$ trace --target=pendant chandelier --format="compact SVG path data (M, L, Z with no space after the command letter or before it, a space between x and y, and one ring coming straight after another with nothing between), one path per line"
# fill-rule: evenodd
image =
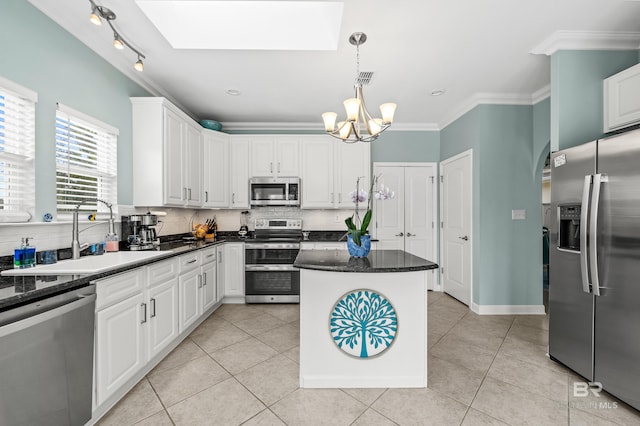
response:
M393 120L396 107L396 103L383 103L380 107L382 118L375 118L371 116L367 109L363 96L362 84L367 84L370 78L365 75L361 75L359 69L359 46L367 40L367 35L361 32L357 32L350 35L349 42L356 47L357 70L355 84L355 97L347 99L343 102L347 115L347 119L336 124L337 114L334 112L326 112L321 115L323 119L326 132L332 136L338 138L347 143L364 142L370 142L375 140L384 131L389 128Z

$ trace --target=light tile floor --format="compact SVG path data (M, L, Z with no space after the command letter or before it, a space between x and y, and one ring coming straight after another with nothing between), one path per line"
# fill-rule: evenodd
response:
M429 292L429 386L425 389L299 389L298 384L299 305L223 305L169 355L101 420L100 425L392 425L636 425L640 424L640 413L609 396L573 397L573 383L583 379L547 358L548 320L547 316L479 316L446 294Z

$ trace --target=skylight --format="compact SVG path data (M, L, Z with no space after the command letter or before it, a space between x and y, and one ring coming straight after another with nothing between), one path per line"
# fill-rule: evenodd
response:
M137 5L172 46L177 49L274 50L337 50L343 7L343 2L297 1L216 1L194 0L136 0Z

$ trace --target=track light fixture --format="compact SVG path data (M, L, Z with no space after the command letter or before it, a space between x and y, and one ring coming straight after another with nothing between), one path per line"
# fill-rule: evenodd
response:
M93 0L89 0L91 7L91 13L89 17L90 22L98 26L102 26L102 21L105 20L113 32L114 39L113 44L116 49L121 50L126 46L137 55L137 60L134 65L134 69L140 72L144 70L144 65L142 59L145 59L145 56L122 37L120 33L117 31L112 22L116 20L116 14L106 7L97 5Z

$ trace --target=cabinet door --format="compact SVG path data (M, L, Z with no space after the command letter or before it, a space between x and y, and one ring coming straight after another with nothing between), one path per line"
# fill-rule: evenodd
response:
M354 207L349 195L353 191L355 191L357 179L360 177L360 189L368 192L370 188L370 144L366 143L358 143L348 144L338 141L335 142L335 163L337 169L335 175L335 191L336 193L335 206L342 209L350 209Z
M640 63L615 75L604 80L604 131L608 132L615 129L625 127L640 122Z
M183 206L185 199L185 190L186 186L183 174L183 140L182 131L183 121L177 114L164 107L164 174L163 178L164 196L164 204L169 205ZM135 167L145 167L141 163Z
M245 139L241 139L231 138L230 142L231 148L230 147L231 165L230 171L231 183L231 208L249 208L249 141Z
M274 163L274 155L275 145L272 138L254 137L250 142L250 153L251 173L251 177L266 177L275 175L276 171Z
M203 130L203 207L220 207L224 208L229 207L230 203L229 188L229 141L226 135L220 134L207 130Z
M212 262L206 263L201 267L202 287L202 301L203 305L202 312L206 312L210 308L217 302L216 292L217 288L216 283L216 263L215 260Z
M244 274L245 270L244 259L244 244L240 243L233 243L229 244L226 244L225 251L224 267L225 271L225 296L244 296Z
M336 197L333 186L333 148L334 144L330 136L316 137L303 140L301 144L302 152L301 164L302 174L301 182L302 190L302 208L332 208Z
M404 167L398 166L385 166L374 168L374 175L380 175L379 182L392 189L395 193L395 197L389 200L375 201L374 218L376 229L375 235L380 241L378 245L379 249L389 249L404 250L404 240L405 230L404 213L405 205L404 172Z
M198 319L202 311L201 308L202 304L201 299L201 283L200 268L182 274L179 278L179 331L182 332Z
M225 290L225 275L224 258L227 256L224 256L224 245L219 245L221 246L216 247L216 259L217 263L216 274L216 302L220 301L224 298Z
M149 327L148 338L148 348L149 358L153 357L163 349L177 337L179 333L178 322L178 278L173 278L148 290L148 297L149 301L148 308Z
M187 154L184 164L184 171L187 191L186 204L193 207L198 207L202 205L202 143L200 130L190 125L186 124L184 126L185 145Z
M289 177L299 177L299 145L300 143L297 137L295 138L284 138L276 141L276 155L274 169L278 176Z
M134 296L101 310L96 313L96 351L95 355L96 363L95 371L96 377L96 391L97 405L101 404L119 388L137 373L146 364L146 358L144 340L144 323L147 319L147 314L142 292Z

